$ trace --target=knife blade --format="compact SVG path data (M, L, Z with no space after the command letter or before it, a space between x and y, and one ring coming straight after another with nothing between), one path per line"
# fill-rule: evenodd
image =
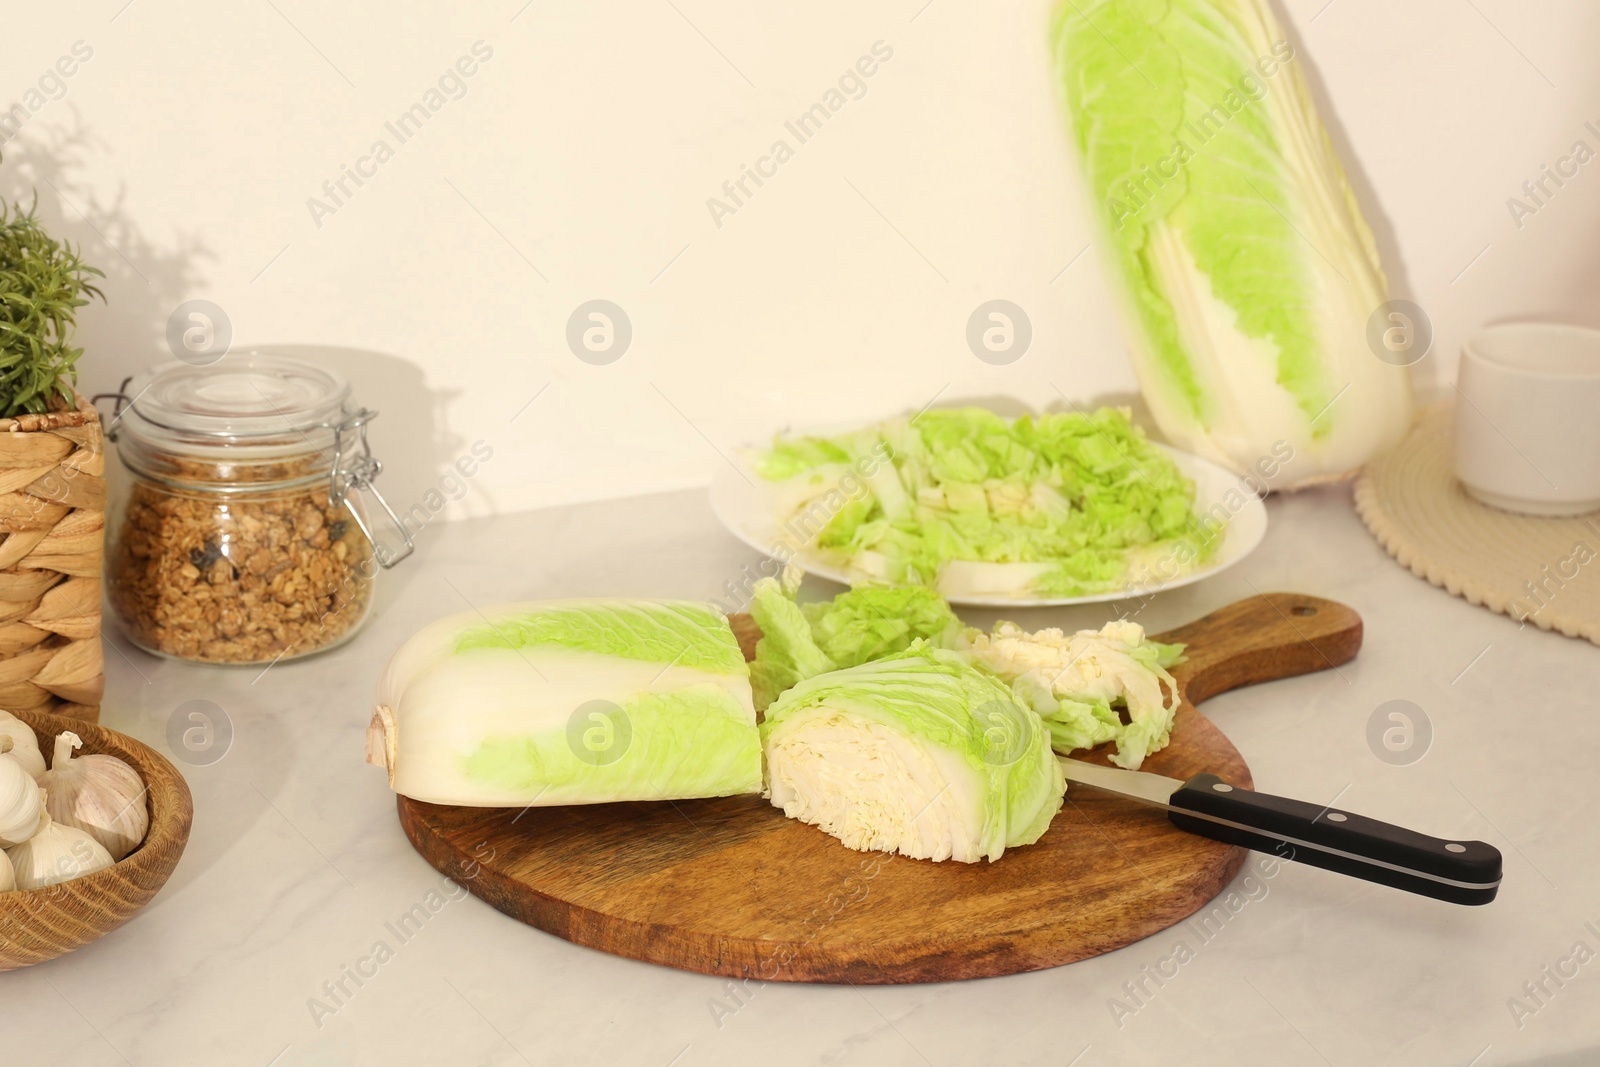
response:
M1131 771L1060 757L1067 780L1168 810L1169 821L1184 831L1360 878L1436 899L1464 905L1485 905L1494 899L1503 876L1500 851L1485 842L1444 840L1338 809L1256 792L1204 773L1184 781L1144 771Z

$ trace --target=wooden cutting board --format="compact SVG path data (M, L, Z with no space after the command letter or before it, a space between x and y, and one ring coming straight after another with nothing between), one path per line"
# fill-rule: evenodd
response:
M506 914L570 941L620 955L714 975L798 982L911 983L995 976L1056 966L1116 949L1172 926L1202 908L1230 882L1244 862L1245 850L1183 833L1167 822L1164 812L1075 785L1047 834L1033 846L1011 849L994 864L937 863L852 851L814 827L787 818L760 797L508 810L439 806L398 797L399 818L410 841L433 866ZM1346 606L1309 596L1279 592L1241 601L1158 638L1188 644L1188 661L1173 671L1185 695L1168 748L1147 760L1144 768L1180 779L1208 770L1238 785L1253 783L1246 764L1229 740L1193 706L1226 689L1335 667L1355 657L1362 640L1362 620ZM749 656L756 635L747 618L735 621Z

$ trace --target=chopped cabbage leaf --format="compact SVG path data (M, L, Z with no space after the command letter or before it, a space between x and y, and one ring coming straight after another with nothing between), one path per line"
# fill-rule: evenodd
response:
M840 594L831 601L812 602L801 606L818 646L840 667L850 667L905 650L919 638L937 647L947 646L957 638L962 626L945 600L929 588L916 586L888 587L861 586Z
M998 622L991 633L966 630L966 649L975 662L1011 684L1018 695L1047 722L1056 751L1063 753L1112 741L1118 746L1111 762L1136 770L1146 757L1167 745L1179 702L1177 686L1167 667L1180 659L1183 647L1146 641L1140 624L1114 620L1098 630L1083 630L1069 635L1054 627L1030 633L1011 622ZM1125 705L1130 721L1124 724L1112 705Z
M961 624L947 603L933 591L922 587L858 587L829 600L798 605L792 600L801 572L787 567L782 580L767 578L755 583L750 613L762 631L751 670L756 709L764 710L778 694L801 680L843 667L850 667L901 652L920 640L938 647L950 647L960 640Z
M755 709L764 710L781 693L804 679L835 670L839 666L817 644L806 616L792 598L793 588L770 577L756 582L752 590L751 615L762 632L750 670Z

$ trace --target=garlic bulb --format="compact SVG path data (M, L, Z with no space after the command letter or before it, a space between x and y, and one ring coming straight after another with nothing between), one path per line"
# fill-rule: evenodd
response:
M39 748L37 737L30 726L6 712L0 710L0 751L6 751L34 779L45 772L45 762ZM12 744L8 751L3 741L7 737Z
M65 731L56 738L51 769L39 777L38 784L45 787L48 796L47 809L55 823L85 831L109 852L118 861L136 849L147 833L149 818L144 798L145 787L137 772L117 757L103 754L72 755L83 743L77 734Z
M6 848L21 844L34 834L40 821L41 803L39 789L31 775L15 760L0 757L0 847ZM11 746L8 738L0 737L0 752Z
M4 851L0 851L0 892L9 892L16 888L14 872L10 861Z
M37 833L25 842L7 849L6 854L14 870L16 888L23 890L41 888L78 878L112 866L115 862L105 848L83 830L54 823L45 809L41 810ZM42 809L44 803L43 790L39 790Z

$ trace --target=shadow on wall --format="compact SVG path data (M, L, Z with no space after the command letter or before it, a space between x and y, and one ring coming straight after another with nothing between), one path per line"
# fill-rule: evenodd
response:
M1541 118L1567 110L1564 128L1558 121L1547 151L1527 155L1519 175L1538 181L1581 140L1588 151L1563 181L1543 189L1543 199L1534 200L1515 184L1509 184L1484 203L1484 216L1451 220L1456 231L1486 242L1480 263L1467 278L1436 280L1417 289L1400 252L1394 228L1351 145L1322 79L1296 34L1294 42L1308 85L1375 237L1389 278L1391 295L1422 301L1431 317L1435 338L1434 353L1412 369L1421 399L1447 393L1455 375L1455 349L1478 327L1493 323L1536 320L1562 322L1600 328L1600 258L1591 253L1600 230L1600 180L1592 160L1600 141L1585 123L1590 116L1583 101L1592 101L1600 89L1600 68L1586 63L1581 84L1558 73L1559 89L1551 82L1552 106ZM1528 56L1514 54L1508 46L1504 58L1517 77L1550 82ZM1574 17L1572 33L1580 40L1600 27L1600 12L1584 11L1582 26ZM1510 196L1537 207L1538 218L1520 220L1511 209ZM1428 148L1425 135L1416 147ZM1406 226L1421 230L1414 218Z
M1405 260L1402 256L1393 221L1386 211L1349 137L1332 98L1300 35L1292 31L1295 24L1283 9L1282 0L1275 0L1274 15L1289 35L1295 51L1295 61L1304 77L1312 100L1323 122L1337 157L1342 164L1358 204L1373 235L1388 283L1390 298L1417 299Z
M106 273L100 287L106 302L81 309L77 341L85 350L79 365L79 389L87 395L114 391L124 378L171 357L165 339L167 319L175 307L197 291L203 278L202 263L212 256L198 237L179 232L166 244L152 238L130 217L122 189L110 203L102 203L87 180L85 155L98 146L75 113L71 127L35 124L0 148L0 197L25 206L37 200L37 213L51 234L78 247L86 261Z
M1600 185L1600 132L1592 103L1600 94L1600 65L1585 62L1575 75L1555 73L1567 114L1561 127L1551 134L1546 152L1526 158L1519 175L1527 184L1507 188L1492 206L1503 220L1494 236L1493 250L1483 259L1495 287L1490 300L1472 303L1458 330L1462 342L1480 327L1515 322L1554 322L1600 329ZM1571 28L1575 40L1593 40L1600 31L1600 9L1584 4L1585 23Z
M75 113L71 126L33 125L0 147L0 197L26 206L32 202L51 234L79 247L86 260L107 275L99 285L107 298L81 310L77 341L85 350L79 365L79 389L86 395L115 392L124 379L175 357L167 339L168 320L179 305L206 292L213 254L198 236L178 232L165 242L154 238L133 219L121 190L107 203L94 191L89 162L102 148ZM471 453L472 442L448 432L445 407L452 397L428 390L422 369L397 356L368 350L311 344L234 345L228 358L249 351L290 355L340 371L351 381L354 403L381 413L368 432L374 455L385 465L377 486L417 538L419 557L426 557L430 526L442 520L446 504L483 491L455 462ZM379 609L400 591L419 562L413 559L393 570L380 586ZM494 502L484 495L475 510L493 512ZM120 472L113 463L112 479L120 482Z
M250 352L293 357L343 374L351 384L353 406L369 408L380 414L369 426L369 444L384 470L375 484L417 541L416 555L391 570L380 584L376 610L382 610L411 580L429 554L430 526L443 520L444 506L471 493L484 494L455 463L462 455L472 456L471 443L449 429L446 409L455 394L429 389L422 369L398 356L374 351L330 345L275 343L236 348L229 356ZM476 472L482 462L465 465Z
M1473 327L1520 321L1558 322L1600 330L1600 256L1591 251L1571 272L1551 281L1543 290L1525 297L1523 310L1507 311L1473 323ZM1557 250L1553 247L1562 236L1573 245L1589 250L1600 248L1600 195L1590 192L1588 204L1571 204L1572 211L1586 213L1577 226L1563 229L1553 226L1531 243L1529 260L1535 260L1549 248L1552 254ZM1600 138L1590 142L1600 149ZM1542 240L1547 248L1539 247Z

